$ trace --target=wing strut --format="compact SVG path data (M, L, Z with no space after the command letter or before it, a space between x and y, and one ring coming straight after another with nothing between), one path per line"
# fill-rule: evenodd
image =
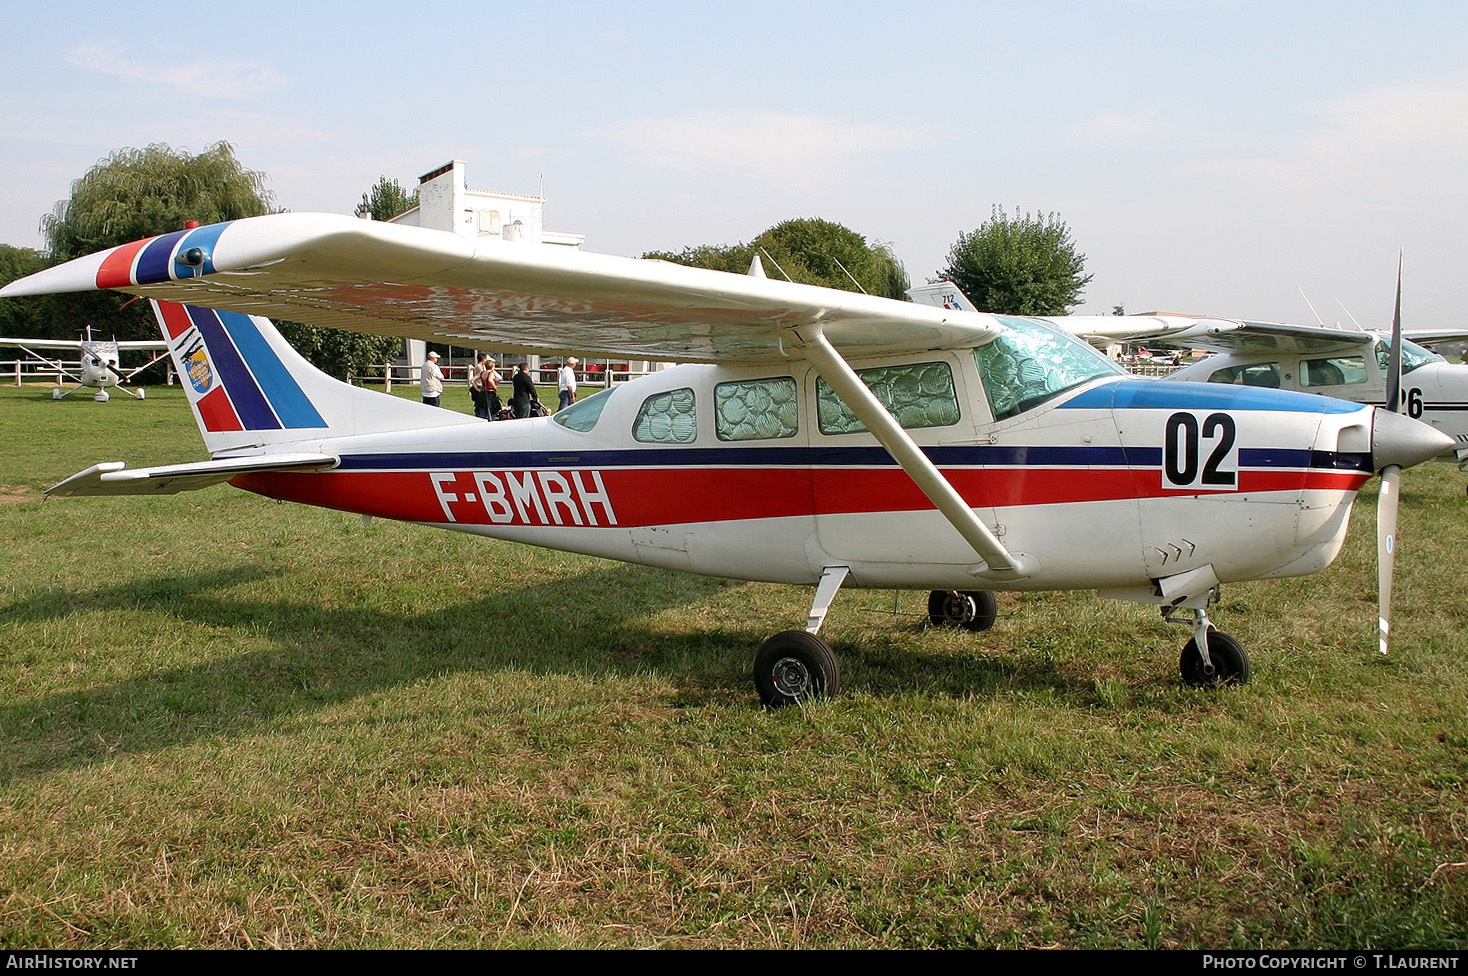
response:
M972 570L974 575L997 580L1023 579L1033 575L1037 568L1032 558L1010 553L880 402L823 334L819 324L798 327L792 331L804 356L928 498L982 559L984 564Z

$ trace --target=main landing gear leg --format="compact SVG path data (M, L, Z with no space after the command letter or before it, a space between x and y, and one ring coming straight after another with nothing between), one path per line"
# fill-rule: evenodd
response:
M1183 648L1180 661L1180 670L1184 683L1192 687L1216 687L1245 684L1250 678L1250 668L1248 656L1242 644L1231 636L1215 629L1203 607L1194 607L1192 624L1193 636ZM1174 618L1182 607L1168 607L1162 612L1168 622L1187 623Z
M776 708L836 695L839 684L839 667L830 646L817 635L830 605L848 573L848 567L826 567L818 585L805 630L780 632L765 642L757 654L754 665L754 680L759 697L767 707Z

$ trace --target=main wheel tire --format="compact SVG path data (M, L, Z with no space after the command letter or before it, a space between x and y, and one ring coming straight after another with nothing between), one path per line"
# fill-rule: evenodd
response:
M1229 635L1210 628L1207 632L1209 655L1213 668L1212 675L1205 672L1202 656L1198 649L1195 639L1190 639L1183 649L1180 661L1180 669L1184 683L1192 687L1216 687L1241 685L1247 683L1250 677L1250 667L1247 653L1241 643Z
M943 591L935 590L930 593L928 604L929 621L934 626L960 626L970 631L981 632L989 629L996 623L998 612L995 594L988 591Z
M839 685L839 670L836 658L827 643L817 636L804 631L786 631L773 636L762 645L755 658L754 675L756 689L763 703L768 707L777 708L836 695Z

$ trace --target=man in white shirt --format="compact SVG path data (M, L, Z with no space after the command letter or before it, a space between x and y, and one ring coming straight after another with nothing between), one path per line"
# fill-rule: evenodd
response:
M443 387L444 375L438 364L439 354L435 351L430 351L422 367L421 378L422 399L423 403L439 407Z
M577 385L574 368L578 363L578 359L574 357L569 357L558 371L559 403L558 410L565 409L576 401L576 393Z

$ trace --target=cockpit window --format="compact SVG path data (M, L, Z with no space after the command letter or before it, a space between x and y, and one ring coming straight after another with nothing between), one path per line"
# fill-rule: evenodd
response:
M795 380L789 376L718 384L715 388L715 432L720 441L729 441L794 437L798 432L798 392Z
M1279 364L1275 362L1266 362L1227 367L1214 371L1206 381L1212 383L1233 384L1269 388L1279 388L1281 384L1280 379L1281 373Z
M695 394L690 387L649 396L642 404L633 426L633 437L637 442L688 444L696 440L695 405Z
M908 429L949 426L957 423L960 417L959 405L949 364L945 362L931 362L858 370L857 375L902 427ZM819 378L817 385L817 413L820 432L829 435L862 432L868 429L824 380Z
M1364 356L1345 356L1303 360L1300 365L1300 383L1302 388L1361 384L1367 382L1366 363Z
M1125 374L1122 369L1108 360L1085 342L1035 319L999 316L999 321L1007 327L1005 332L987 344L975 349L975 357L995 420L1014 416L1037 406L1068 390L1097 378Z
M1433 353L1411 341L1402 339L1402 371L1404 375L1426 364L1447 361L1441 356ZM1391 345L1389 341L1378 340L1375 350L1383 375L1389 370Z
M579 401L567 408L557 412L552 419L563 427L580 432L589 432L594 428L598 420L612 390L607 389Z

